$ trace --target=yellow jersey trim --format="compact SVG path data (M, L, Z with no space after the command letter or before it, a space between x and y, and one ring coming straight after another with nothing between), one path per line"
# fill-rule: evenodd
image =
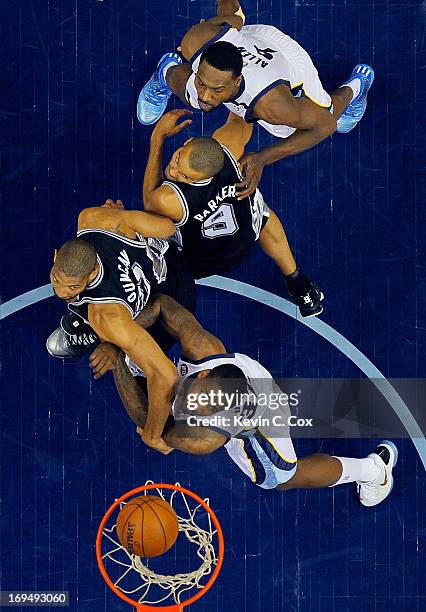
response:
M256 483L257 478L256 473L254 469L252 461L249 458L246 452L244 445L244 441L243 439L239 440L241 441L242 449L246 457L252 471L253 475L253 482Z
M288 463L292 464L297 463L297 456L295 460L291 460L283 456L269 438L259 429L256 430L269 442L269 443L279 456L279 457Z
M306 97L319 106L323 108L329 109L331 107L332 103L329 105L324 105L320 103L311 96L306 92L304 86L304 82L303 82L290 86L291 91L296 88L301 86L303 92Z

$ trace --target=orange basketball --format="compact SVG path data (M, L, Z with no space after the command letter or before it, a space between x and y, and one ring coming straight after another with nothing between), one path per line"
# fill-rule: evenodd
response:
M145 558L161 556L175 544L179 531L177 515L171 505L160 497L151 495L143 495L132 499L122 508L117 518L116 529L120 542L129 552Z

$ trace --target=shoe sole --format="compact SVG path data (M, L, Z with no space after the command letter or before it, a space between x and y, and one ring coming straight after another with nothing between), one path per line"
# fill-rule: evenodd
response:
M67 355L58 355L50 351L48 345L46 341L46 349L49 354L50 355L55 358L60 359L71 359L75 358L75 356Z
M162 109L160 114L155 119L151 120L146 120L143 116L143 112L139 109L143 107L144 103L144 92L145 86L140 93L138 98L137 107L137 119L142 125L149 126L153 125L159 121L164 114L166 110L170 97L167 99L166 103Z
M397 463L398 459L398 450L396 446L392 441L388 440L383 440L379 445L379 446L383 445L387 445L388 446L393 450L394 454L394 458L393 462L392 469L393 470ZM391 474L392 481L388 496L387 497L390 495L393 489L394 485L394 479L392 473Z
M399 454L397 448L393 442L389 440L383 440L377 445L379 446L386 445L392 448L392 449L394 453L394 459L392 469L396 466L398 459Z

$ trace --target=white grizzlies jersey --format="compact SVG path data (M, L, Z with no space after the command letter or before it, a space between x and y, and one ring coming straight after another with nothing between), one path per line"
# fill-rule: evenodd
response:
M223 355L217 355L194 362L180 359L177 366L181 384L187 379L205 370L210 370L223 365L232 365L237 367L241 370L247 381L247 392L238 397L224 398L223 410L217 410L211 417L214 429L221 432L227 437L245 436L254 434L258 430L262 430L267 435L277 430L273 428L272 416L279 415L283 421L288 419L291 415L288 404L277 406L270 416L270 398L283 393L275 382L271 374L258 362L245 355L237 353L231 353ZM175 418L179 418L181 414L174 404L172 409ZM234 403L232 408L227 408L227 401ZM188 412L184 412L184 418L188 417ZM288 428L283 428L283 434L285 429L288 436Z
M229 42L236 46L242 53L244 64L242 72L243 80L240 91L234 99L224 103L230 111L242 117L248 122L254 121L253 116L254 107L260 98L273 88L281 84L287 85L295 97L305 96L320 106L331 109L332 101L328 93L324 90L315 67L308 53L294 40L273 26L265 25L253 25L243 26L239 31L226 24L216 36L202 47L190 60L193 72L187 83L186 96L188 103L199 110L198 97L194 82L201 55L208 46L219 41ZM259 120L259 124L276 137L285 138L294 132L295 128L282 125L275 125Z
M208 370L224 365L234 365L242 371L248 383L248 400L228 410L217 412L212 416L213 420L211 428L230 438L225 447L230 457L238 466L254 483L263 488L271 489L290 479L296 471L297 459L289 432L289 427L285 426L291 414L288 403L271 410L271 402L261 402L261 398L271 399L272 394L284 394L275 382L272 376L260 363L245 355L236 353L223 354L192 362L192 361L180 359L177 367L181 383L203 371ZM183 415L175 402L171 410L176 420L187 419L188 413ZM278 418L279 425L274 424L273 417ZM257 399L250 399L252 393Z

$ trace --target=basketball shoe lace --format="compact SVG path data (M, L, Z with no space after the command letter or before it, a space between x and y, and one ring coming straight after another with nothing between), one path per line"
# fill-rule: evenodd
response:
M163 100L170 97L171 93L167 85L163 85L160 74L160 70L157 70L152 77L150 83L145 92L145 96L147 101L155 105L158 105L159 99Z
M362 490L362 495L365 499L372 500L376 499L378 495L381 486L386 483L386 472L384 469L374 480L363 482L357 482L357 489L358 495Z
M97 341L97 337L92 334L83 332L79 334L67 334L68 339L68 343L72 346L76 347L83 346L89 346Z

